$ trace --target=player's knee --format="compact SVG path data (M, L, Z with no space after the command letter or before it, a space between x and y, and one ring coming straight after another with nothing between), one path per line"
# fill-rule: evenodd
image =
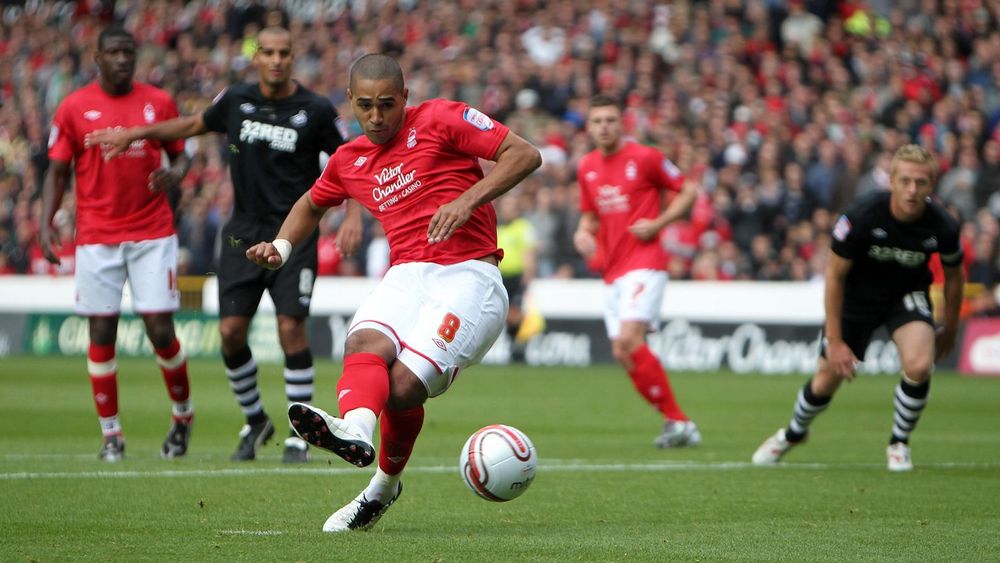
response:
M928 357L921 357L921 358L905 360L901 362L901 369L903 374L910 380L916 383L921 383L929 379L933 371L933 361Z
M165 348L169 346L175 338L175 333L172 316L167 313L162 315L150 315L145 317L145 323L148 338L155 348Z
M387 407L392 410L401 410L415 408L425 403L428 397L428 393L422 382L414 375L407 370L392 370L390 377L390 394L387 403Z
M241 349L246 346L248 332L246 327L239 323L221 321L219 327L222 344L224 350L236 350Z

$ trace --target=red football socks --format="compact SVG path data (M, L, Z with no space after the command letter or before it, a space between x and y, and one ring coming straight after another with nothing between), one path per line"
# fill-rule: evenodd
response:
M342 418L347 412L358 408L366 408L372 411L378 417L382 412L389 397L389 380L388 367L385 361L378 355L369 353L356 353L345 356L343 373L337 385L338 395L338 407Z
M633 368L628 373L636 389L645 399L668 419L682 421L689 420L677 403L673 393L666 373L659 360L645 343L633 352L632 356Z
M118 415L117 380L116 381L117 368L115 357L115 344L101 345L90 344L88 352L88 371L92 389L92 393L99 417L104 418L114 417Z
M423 405L412 409L394 411L390 410L385 410L382 415L380 425L381 438L378 463L381 470L390 475L397 475L403 471L410 456L417 438L422 428L424 417L424 410Z

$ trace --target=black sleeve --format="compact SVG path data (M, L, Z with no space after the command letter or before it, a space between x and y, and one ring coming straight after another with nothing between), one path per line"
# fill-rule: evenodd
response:
M943 211L944 229L943 227L940 243L940 256L942 264L945 266L953 267L961 265L964 259L964 254L960 238L960 227L958 223L947 211Z
M214 132L223 133L227 131L226 117L228 113L228 108L233 97L231 94L231 88L226 88L216 96L211 105L203 112L203 120L207 129Z
M346 140L341 130L341 125L339 116L329 101L323 99L320 105L319 118L319 126L317 138L320 149L328 154L332 155L339 146L346 142Z
M862 225L863 215L858 208L857 203L848 207L836 222L832 231L831 250L842 258L853 260L858 257L860 253L865 252L867 245L865 239L865 230Z

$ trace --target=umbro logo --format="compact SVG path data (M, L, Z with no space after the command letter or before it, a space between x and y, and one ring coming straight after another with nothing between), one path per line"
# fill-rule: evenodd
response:
M585 175L585 179L588 181L594 181L597 179L598 175L596 171L588 171Z
M432 338L432 340L437 347L444 351L447 351L447 345L441 340L436 338Z
M871 233L874 238L883 239L887 237L888 233L884 229L880 228L876 228L871 231Z
M363 156L361 156L354 162L354 166L358 167L362 165L367 161L367 157Z
M406 460L408 456L388 456L389 461L393 462L394 463L400 463Z
M256 112L256 106L248 102L240 105L239 108L243 114L250 114Z
M96 121L102 117L102 113L97 110L89 110L83 113L84 118L90 121Z
M938 243L937 238L932 236L922 242L922 246L927 249L935 249L938 247Z

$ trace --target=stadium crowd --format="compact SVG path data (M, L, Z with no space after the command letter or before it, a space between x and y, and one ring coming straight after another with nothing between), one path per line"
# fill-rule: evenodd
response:
M295 78L331 99L353 136L360 134L345 96L350 62L368 51L396 53L407 74L411 104L439 96L462 100L499 119L542 150L544 166L505 197L516 199L519 216L530 222L536 236L537 276L593 277L571 244L579 216L575 171L578 160L590 147L582 124L590 96L602 92L623 100L627 134L662 151L702 188L690 220L670 226L662 235L673 279L821 280L832 218L858 194L887 188L889 156L902 144L914 141L934 152L941 170L937 194L962 221L969 280L993 289L1000 280L1000 4L978 0L723 0L667 2L590 0L511 0L258 2L241 0L158 0L135 2L85 1L3 3L0 32L0 273L66 274L72 271L72 193L54 219L65 241L61 271L44 260L37 244L41 183L46 165L46 140L53 111L64 95L95 78L93 50L97 32L110 21L119 20L141 41L136 77L173 93L183 115L200 111L231 82L252 79L253 36L263 25L288 25L296 39ZM223 138L211 136L188 140L194 163L175 200L184 274L202 274L214 271L222 226L233 202ZM320 274L380 276L387 266L385 239L373 221L366 221L364 253L341 257L331 241L339 215L334 211L321 226ZM997 309L990 298L980 308Z

